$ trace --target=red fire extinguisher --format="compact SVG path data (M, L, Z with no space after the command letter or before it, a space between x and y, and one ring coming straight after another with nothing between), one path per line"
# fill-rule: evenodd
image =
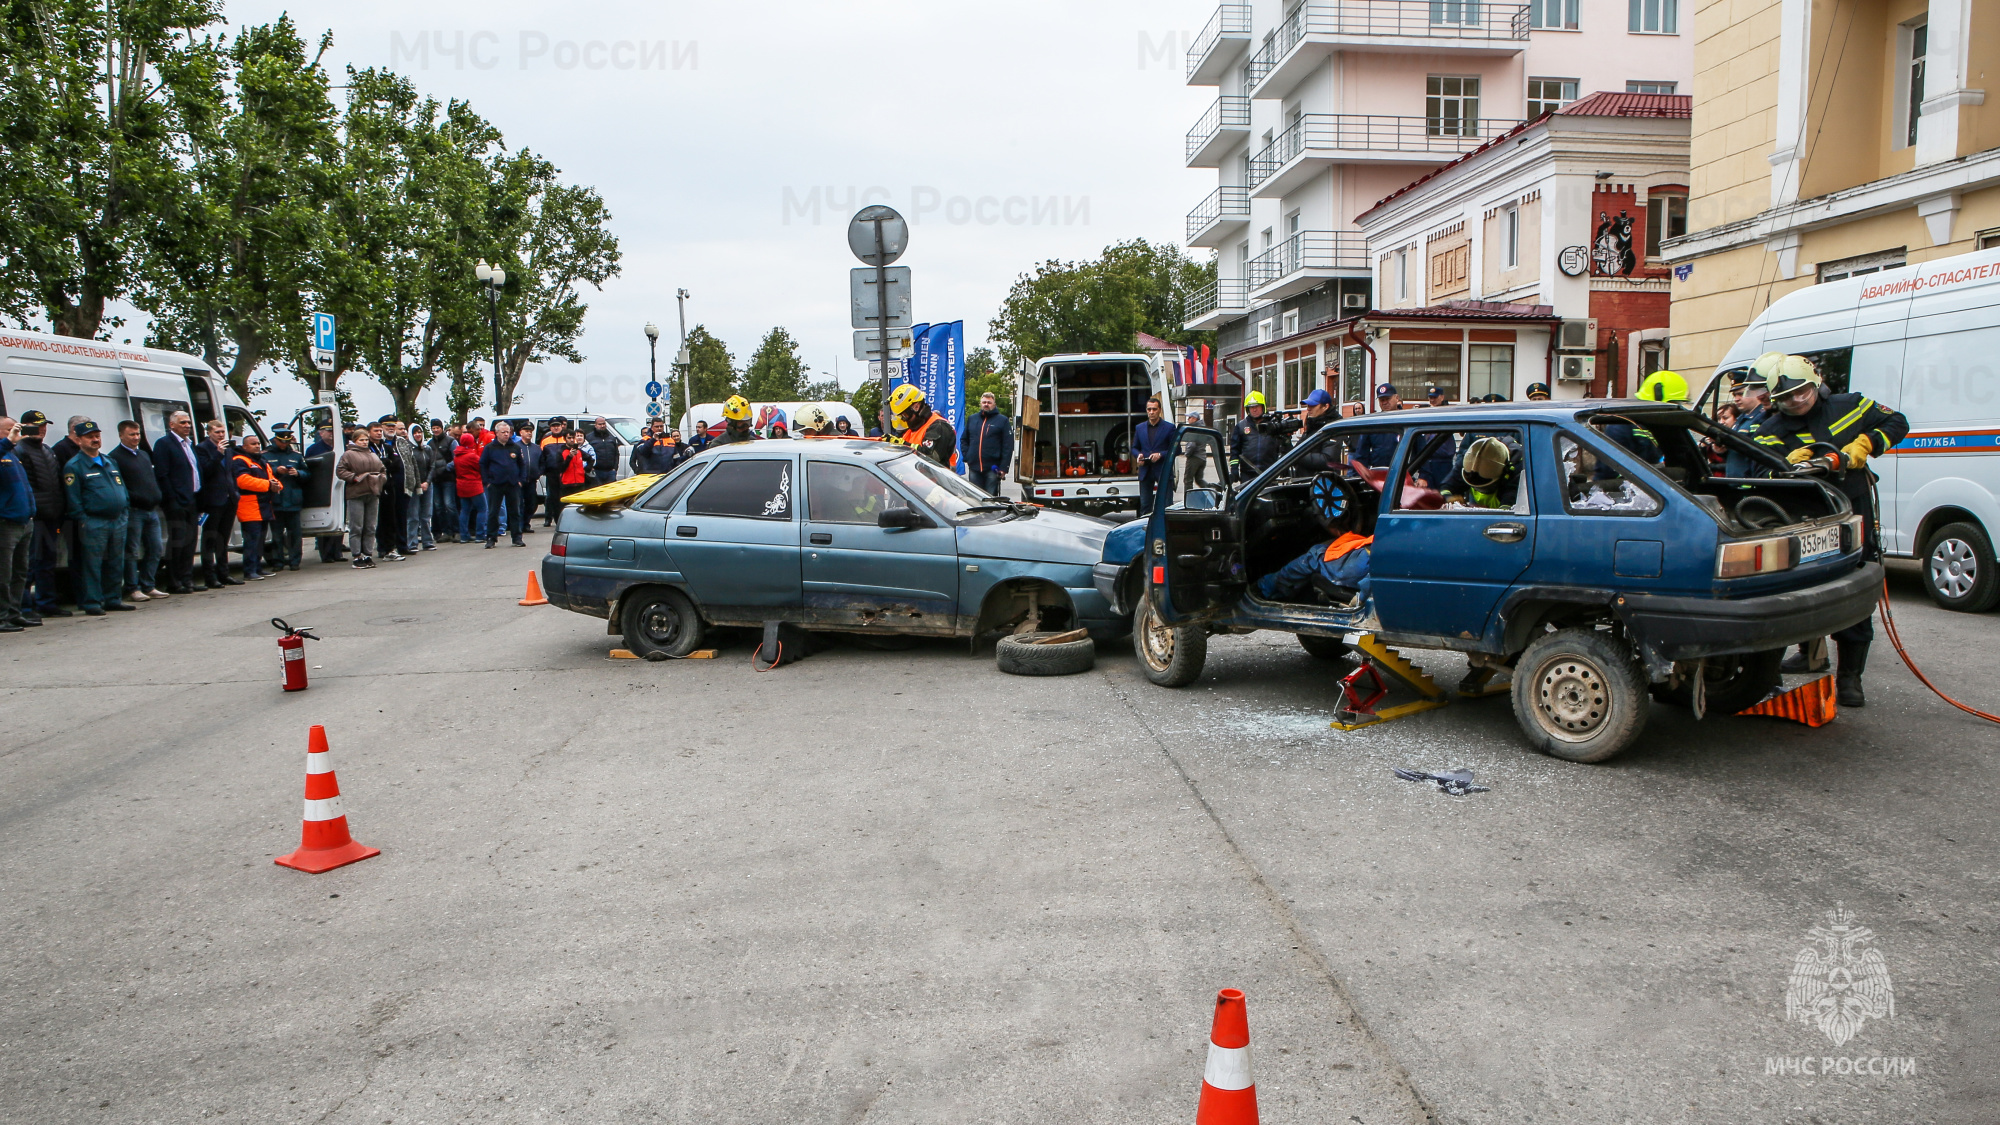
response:
M278 642L283 670L283 690L289 692L306 690L308 683L303 647L305 639L320 640L306 629L290 627L282 618L272 618L271 623L284 634Z

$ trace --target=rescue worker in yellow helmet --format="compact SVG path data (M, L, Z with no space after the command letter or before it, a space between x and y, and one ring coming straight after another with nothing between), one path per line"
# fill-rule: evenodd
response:
M1517 442L1506 436L1489 434L1472 436L1458 458L1456 475L1466 488L1464 503L1476 507L1495 509L1511 509L1515 505L1518 493L1521 461L1521 451Z
M1297 417L1289 419L1267 413L1266 399L1260 392L1252 391L1244 397L1244 416L1231 427L1229 438L1229 468L1233 479L1246 480L1256 477L1277 460L1289 446L1288 436L1302 426Z
M1659 370L1646 377L1637 394L1638 398L1659 402L1686 403L1688 396L1688 386L1686 380L1676 372L1669 370Z
M742 395L732 395L724 404L723 414L725 421L725 432L708 442L711 447L749 441L760 440L752 425L752 410L749 402Z
M1769 382L1771 406L1754 439L1761 447L1804 469L1845 474L1828 482L1847 496L1854 511L1864 517L1863 560L1873 562L1881 556L1870 457L1879 456L1909 434L1905 416L1857 393L1828 393L1819 370L1805 357L1793 355L1772 366ZM1862 678L1874 633L1871 616L1832 634L1837 647L1836 696L1840 707L1865 707ZM1806 668L1804 652L1786 662L1793 667Z
M949 423L929 406L922 391L912 384L905 383L894 388L890 395L889 404L893 417L905 428L900 440L937 464L954 469L958 460L956 435Z

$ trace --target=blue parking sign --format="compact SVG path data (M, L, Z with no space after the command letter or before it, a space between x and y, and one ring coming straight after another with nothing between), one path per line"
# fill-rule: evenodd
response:
M330 352L336 350L336 318L332 313L314 312L313 320L314 348Z

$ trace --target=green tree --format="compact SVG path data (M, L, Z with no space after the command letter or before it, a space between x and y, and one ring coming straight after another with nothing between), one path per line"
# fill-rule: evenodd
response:
M229 44L213 98L224 109L210 119L191 122L187 140L191 160L184 189L149 215L148 252L142 283L132 300L154 318L150 343L200 354L248 401L257 367L286 355L284 335L304 333L301 294L310 284L309 261L324 195L325 169L334 156L338 113L330 98L330 81L319 61L332 42L327 33L312 54L288 16L277 22L245 29Z
M207 132L219 111L217 74L224 66L219 41L202 33L221 19L219 0L11 0L0 11L0 191L6 200L0 211L0 311L23 326L40 315L57 334L95 339L106 322L108 303L129 295L145 261L144 223L185 189L188 136Z
M446 394L447 409L457 423L464 424L483 400L484 380L488 372L478 358L464 359L455 358L449 361L450 379Z
M863 379L848 401L864 419L863 432L881 426L881 413L882 403L879 378L872 377Z
M525 365L558 357L580 364L583 358L575 346L588 307L581 298L582 286L600 289L606 280L619 273L620 243L607 227L612 215L595 189L561 183L555 166L524 151L503 162L488 207L501 236L500 247L489 260L508 269L505 294L500 301L501 333L503 343L501 412L508 410Z
M694 404L719 402L740 391L740 379L731 354L724 343L710 334L704 325L697 324L685 337L690 360L685 378ZM677 372L671 392L670 416L678 421L690 407L683 393L681 373Z
M1000 368L1013 371L1021 360L1063 352L1130 350L1138 330L1181 344L1212 343L1212 334L1182 328L1188 297L1214 281L1214 263L1195 261L1174 244L1133 240L1109 246L1095 262L1046 261L1017 279L990 327L990 335L1000 348Z
M742 393L752 401L765 402L800 401L804 397L806 369L798 354L798 344L783 327L773 327L750 358L745 372Z

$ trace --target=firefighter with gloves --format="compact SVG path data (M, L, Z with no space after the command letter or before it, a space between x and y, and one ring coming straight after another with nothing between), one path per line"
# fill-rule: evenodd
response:
M1371 594L1370 568L1372 536L1362 536L1352 531L1351 494L1338 475L1328 471L1317 476L1308 490L1308 505L1316 518L1334 538L1310 548L1282 568L1257 580L1256 595L1268 601L1307 602L1316 590L1332 604L1357 605Z
M759 436L751 425L752 413L750 404L742 395L733 395L725 401L723 413L725 421L724 433L712 439L709 444L715 446L759 440Z
M956 435L948 421L931 409L922 391L912 384L905 383L896 387L891 393L889 403L892 414L901 424L900 441L931 461L949 468L955 468L957 464Z
M1869 459L1885 452L1909 433L1906 417L1858 393L1829 394L1819 371L1806 357L1791 355L1770 366L1768 412L1757 428L1755 442L1772 452L1782 454L1796 472L1828 475L1864 520L1863 561L1880 559L1878 519ZM1862 678L1874 633L1872 615L1832 635L1837 648L1836 697L1840 707L1865 707ZM1786 671L1806 669L1803 655L1787 660Z

